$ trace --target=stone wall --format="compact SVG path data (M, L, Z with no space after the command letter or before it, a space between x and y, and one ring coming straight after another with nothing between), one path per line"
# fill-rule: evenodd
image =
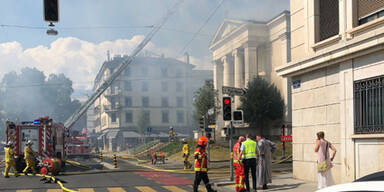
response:
M293 77L292 81L300 80L301 83L299 88L292 89L292 104L293 144L293 174L295 178L306 180L316 181L317 179L316 165L317 155L314 151L316 137L316 133L320 131L325 131L325 138L333 144L336 148L340 148L340 117L339 86L339 66L334 66L325 68L298 76ZM340 153L338 153L334 161L335 166L332 170L336 181L338 181L340 170Z

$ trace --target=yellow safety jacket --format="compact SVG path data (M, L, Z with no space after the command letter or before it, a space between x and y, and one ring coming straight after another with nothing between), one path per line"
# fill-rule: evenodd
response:
M185 154L187 157L189 154L189 145L187 144L183 144L182 150L183 154Z
M13 149L9 147L5 147L4 149L5 153L5 162L10 162L14 161L14 155L15 153Z
M244 147L243 154L243 158L246 159L256 158L256 144L257 146L256 142L250 139L247 140L243 142Z
M29 160L34 160L35 154L35 153L31 148L30 146L26 146L24 149L24 159Z

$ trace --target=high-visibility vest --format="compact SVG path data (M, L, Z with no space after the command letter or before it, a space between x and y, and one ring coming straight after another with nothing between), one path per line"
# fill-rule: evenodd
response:
M244 147L243 154L243 158L246 159L256 158L256 144L257 146L256 142L250 139L247 140L243 142Z
M194 154L195 159L194 166L194 170L197 171L202 172L206 172L208 171L207 166L207 156L205 150L205 148L200 147L196 147Z
M5 147L4 149L5 153L5 162L10 162L14 161L14 151L13 149L9 147Z
M234 163L238 163L239 161L239 160L236 159L240 159L239 156L241 154L239 154L240 152L241 142L238 142L234 145L233 150L233 155L234 153L233 157L233 161ZM240 160L240 161L240 162L242 161Z

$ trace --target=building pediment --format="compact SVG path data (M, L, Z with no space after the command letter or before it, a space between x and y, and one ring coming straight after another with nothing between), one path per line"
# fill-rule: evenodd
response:
M236 31L240 28L244 27L247 23L244 21L237 20L233 20L225 19L221 24L215 34L215 35L210 44L210 47L219 42L227 38L231 34L235 31Z

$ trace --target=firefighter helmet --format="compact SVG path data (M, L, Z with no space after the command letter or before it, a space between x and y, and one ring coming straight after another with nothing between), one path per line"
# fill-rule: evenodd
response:
M207 143L207 138L205 136L201 136L198 140L198 145L205 146Z
M30 140L28 140L26 144L27 145L32 145L34 143Z
M8 146L8 147L13 145L13 142L11 141L7 141L9 142L5 145L7 146Z

